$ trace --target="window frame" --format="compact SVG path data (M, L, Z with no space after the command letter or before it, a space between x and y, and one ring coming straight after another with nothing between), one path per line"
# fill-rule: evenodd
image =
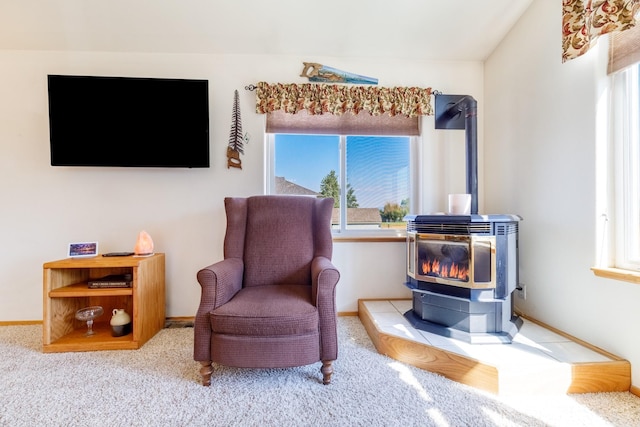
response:
M610 204L613 209L613 250L612 263L614 268L627 270L640 271L640 82L640 63L612 75L612 139L613 153L611 169L612 178L614 183L610 198Z
M415 212L421 204L420 196L421 192L421 180L419 164L421 153L421 137L408 135L363 135L375 137L404 137L409 139L409 193L410 201L409 212ZM407 229L383 229L373 230L347 229L346 209L340 208L340 224L339 229L332 229L333 237L356 238L405 238ZM265 194L275 194L275 141L277 133L265 133L266 148L265 153ZM346 140L348 136L363 136L361 135L332 134L339 137L339 168L340 202L341 207L347 206L346 197L347 180L346 173ZM302 135L316 135L312 133Z

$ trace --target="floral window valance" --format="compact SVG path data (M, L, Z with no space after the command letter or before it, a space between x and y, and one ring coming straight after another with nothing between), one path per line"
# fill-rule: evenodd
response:
M256 89L256 113L263 114L281 110L287 113L294 113L304 110L313 115L331 114L338 115L349 113L356 115L363 111L375 116L386 114L391 116L402 115L408 117L415 117L425 115L433 115L431 100L432 88L402 87L387 88L376 86L359 86L320 84L270 84L263 82L258 82Z
M581 56L591 48L599 36L616 31L623 31L633 27L636 22L634 17L640 6L640 0L562 0L562 62Z

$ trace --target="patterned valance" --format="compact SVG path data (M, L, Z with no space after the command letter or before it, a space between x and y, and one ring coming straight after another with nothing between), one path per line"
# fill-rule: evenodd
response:
M595 43L598 36L617 31L623 31L633 27L636 22L634 17L640 6L640 0L562 0L562 63L577 57L587 52Z
M363 111L375 116L386 114L391 116L402 115L409 117L415 117L423 115L433 115L431 100L432 88L402 87L387 88L376 86L362 86L319 84L270 84L263 82L258 82L256 92L256 112L262 114L281 110L287 113L295 113L301 110L306 110L308 114L315 115L329 114L340 115L348 112L356 115Z

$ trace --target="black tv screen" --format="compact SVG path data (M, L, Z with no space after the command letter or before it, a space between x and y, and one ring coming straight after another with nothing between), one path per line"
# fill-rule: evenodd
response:
M208 80L151 78L48 75L48 88L51 166L99 166L205 168L210 166L209 137Z

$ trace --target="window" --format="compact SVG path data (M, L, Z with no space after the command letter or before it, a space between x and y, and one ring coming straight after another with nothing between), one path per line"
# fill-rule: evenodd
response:
M612 109L613 119L612 132L614 152L613 159L612 175L614 192L610 202L614 212L613 219L613 238L615 242L613 260L615 267L625 269L640 270L640 134L639 130L640 116L640 81L639 65L635 64L613 75Z
M335 201L332 223L334 233L353 234L379 234L401 235L407 229L402 217L410 211L410 205L416 201L417 186L412 178L415 169L412 165L416 137L409 136L380 136L270 133L268 137L269 150L267 192L271 194L291 194L333 197Z

